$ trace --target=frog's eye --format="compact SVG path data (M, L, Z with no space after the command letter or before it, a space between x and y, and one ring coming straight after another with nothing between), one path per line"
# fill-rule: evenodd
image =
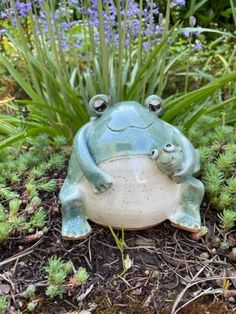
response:
M100 94L95 96L90 100L89 105L90 109L97 115L102 115L107 109L110 105L111 101L111 97L106 95Z
M173 152L175 150L175 146L172 144L169 143L167 144L163 147L163 150L166 152Z
M145 101L145 106L151 111L158 114L162 111L162 102L161 98L155 95L152 95L148 97Z
M100 99L99 99L95 101L94 104L94 110L99 113L100 113L104 112L107 108L107 104L108 105L104 100Z
M151 157L152 159L156 159L158 157L159 153L158 149L153 149L151 153Z

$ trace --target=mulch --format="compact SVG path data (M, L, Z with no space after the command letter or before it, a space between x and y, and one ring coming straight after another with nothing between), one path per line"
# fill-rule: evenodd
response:
M125 231L125 248L124 257L128 255L132 263L131 268L124 273L122 263L121 253L115 242L109 229L91 223L93 231L88 238L78 241L67 241L62 239L60 232L61 219L57 197L58 190L53 196L44 195L44 205L48 212L48 223L45 229L31 236L19 235L11 237L0 246L0 295L7 295L9 302L8 314L14 314L18 308L24 313L28 313L26 309L26 300L22 297L22 293L30 283L36 286L36 298L38 305L34 313L55 313L59 314L70 313L76 313L87 314L91 313L120 314L158 313L162 314L189 313L221 314L236 313L236 274L235 263L230 253L230 249L224 250L220 248L220 242L224 240L216 223L216 213L208 208L206 200L203 204L202 215L204 224L208 227L209 231L207 235L197 240L189 232L177 229L166 222L153 228L141 231ZM47 286L46 274L44 270L49 258L55 254L65 260L71 260L76 270L81 266L86 268L89 274L86 284L69 289L62 299L58 298L52 299L45 296L45 290ZM232 231L226 236L231 246L236 246L236 231ZM59 180L58 186L63 182Z

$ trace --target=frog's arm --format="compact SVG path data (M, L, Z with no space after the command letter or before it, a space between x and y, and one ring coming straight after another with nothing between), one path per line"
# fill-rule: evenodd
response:
M196 151L190 141L177 129L173 127L174 132L173 133L174 141L175 145L179 146L182 148L183 156L183 165L181 170L172 177L178 180L182 181L186 179L186 178L190 176L194 173L196 168L198 167L197 164L198 163Z
M93 159L89 151L87 144L87 138L89 130L92 122L89 122L82 127L75 136L73 145L76 158L80 166L80 168L83 174L87 179L93 186L94 192L99 193L106 191L112 184L112 178L107 174L99 168L98 168Z

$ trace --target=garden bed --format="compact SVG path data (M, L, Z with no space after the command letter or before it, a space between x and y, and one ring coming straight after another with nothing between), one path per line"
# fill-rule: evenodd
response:
M236 24L236 17L233 2L168 0L164 1L68 1L30 0L8 1L1 0L0 6L0 161L0 314L42 313L73 314L108 313L126 314L153 313L166 314L185 313L224 314L236 313L236 141L235 123L236 91L236 52L234 31ZM70 149L74 135L90 119L89 101L95 94L111 95L113 104L126 100L134 100L144 105L146 97L157 93L164 101L164 109L161 119L179 128L200 151L201 169L198 176L205 186L205 198L201 205L202 229L198 235L175 228L167 221L153 228L141 231L126 232L122 241L122 231L112 231L91 222L93 231L89 237L76 241L65 241L61 235L61 216L58 194L66 176Z
M8 296L11 303L11 310L6 313L16 313L17 309L25 309L28 301L21 295L31 283L36 287L36 293L34 298L38 303L35 313L155 313L169 314L184 306L178 313L211 313L235 313L236 307L234 295L236 295L236 279L231 277L236 277L236 273L230 255L219 247L219 240L215 223L215 214L207 209L207 203L203 202L202 217L209 230L208 234L198 241L193 239L190 233L174 228L167 222L153 228L142 231L125 232L125 254L128 254L133 263L131 267L126 273L122 274L122 262L120 252L109 229L92 224L93 232L88 238L78 241L66 241L62 239L60 232L61 219L58 207L57 192L50 200L45 197L44 204L48 211L48 223L41 233L35 235L12 237L2 244L0 252L1 258L0 265L1 269L0 288L1 292ZM45 296L45 290L48 285L44 268L51 256L57 256L63 259L72 261L75 269L82 266L86 268L89 275L87 282L79 286L66 286L66 293L62 299L58 298L50 299ZM236 232L232 231L230 238L232 247L236 241ZM63 181L59 178L59 185Z

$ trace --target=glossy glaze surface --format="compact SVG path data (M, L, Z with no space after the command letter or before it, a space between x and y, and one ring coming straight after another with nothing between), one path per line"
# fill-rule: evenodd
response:
M199 168L199 158L198 153L186 137L175 127L161 120L153 111L159 107L159 99L156 95L149 96L145 102L147 108L134 101L125 101L112 105L108 103L109 96L104 95L97 95L90 100L90 106L98 115L79 130L74 139L73 150L69 164L67 177L60 192L63 219L62 228L63 237L71 239L77 239L85 236L92 231L87 219L90 219L103 225L133 229L145 228L159 223L167 219L180 228L195 231L200 228L200 217L199 208L204 192L203 184L192 176Z
M88 182L85 178L81 180L81 187L85 193L84 206L87 216L92 220L100 224L108 226L110 225L116 228L137 229L149 227L168 219L169 214L173 213L173 209L180 200L181 195L180 190L181 185L177 184L159 170L149 157L140 155L141 156L125 157L103 162L98 166L113 177L113 183L112 187L103 193L98 194L94 194L92 189Z

